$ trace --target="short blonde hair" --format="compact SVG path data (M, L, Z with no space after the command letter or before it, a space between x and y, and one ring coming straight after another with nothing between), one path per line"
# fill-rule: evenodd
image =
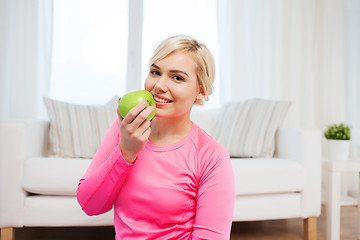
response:
M213 90L213 86L215 75L215 66L213 57L211 53L207 47L203 43L199 43L194 39L188 36L184 35L176 35L178 36L173 36L166 39L156 48L149 62L149 67L159 61L165 58L172 53L178 50L181 50L189 53L197 64L198 67L196 71L197 78L201 93L204 95L204 99L208 102L208 96L212 94ZM197 100L194 104L203 105L203 100Z

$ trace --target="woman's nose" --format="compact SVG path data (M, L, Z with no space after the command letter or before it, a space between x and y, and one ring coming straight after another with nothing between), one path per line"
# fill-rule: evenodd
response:
M166 82L166 78L167 77L163 76L159 78L155 85L155 90L158 92L166 92L167 90Z

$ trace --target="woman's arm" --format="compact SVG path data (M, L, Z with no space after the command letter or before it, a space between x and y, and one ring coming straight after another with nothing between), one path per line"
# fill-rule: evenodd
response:
M119 122L117 118L110 127L84 176L79 182L77 192L77 198L80 205L86 214L91 215L96 215L104 213L111 210L116 197L121 188L124 181L134 164L130 164L123 159L119 145L120 136L119 129Z
M195 221L193 235L193 239L206 239L227 240L230 238L230 234L232 222L235 197L235 185L233 172L229 156L225 149L223 150L217 160L208 164L204 164L201 170L201 176L199 184Z
M150 121L146 119L154 110L153 106L147 107L147 101L136 105L123 119L118 112L118 119L115 120L109 129L101 145L95 155L87 171L84 176L80 181L78 185L77 195L78 201L87 215L96 215L104 213L111 209L118 194L136 159L138 153L143 149L150 134Z

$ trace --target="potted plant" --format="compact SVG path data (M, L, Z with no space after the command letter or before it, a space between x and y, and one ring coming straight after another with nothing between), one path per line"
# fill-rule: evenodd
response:
M341 160L347 160L349 155L350 146L351 132L351 127L343 123L339 123L341 124L337 124L329 125L327 129L324 133L324 135L327 140L327 158L332 161Z

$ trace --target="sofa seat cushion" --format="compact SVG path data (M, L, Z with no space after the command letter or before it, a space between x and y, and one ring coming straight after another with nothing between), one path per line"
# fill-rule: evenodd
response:
M275 158L231 158L235 178L236 196L243 195L264 194L281 193L300 192L304 189L305 183L305 169L301 164L295 161L291 160Z
M24 190L30 193L46 195L76 196L77 185L79 181L83 176L91 161L91 159L62 158L56 157L30 158L25 161L22 185Z
M81 208L75 196L52 196L36 195L34 196L29 196L25 198L24 206L23 221L24 226L32 227L55 226L113 226L114 214L113 209L103 214L89 217Z

